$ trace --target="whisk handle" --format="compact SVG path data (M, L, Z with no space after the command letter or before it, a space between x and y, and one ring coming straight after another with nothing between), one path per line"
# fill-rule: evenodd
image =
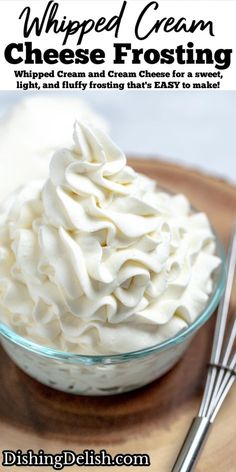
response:
M207 437L210 427L213 424L207 418L198 416L194 418L181 449L174 466L171 472L192 472L195 467L201 451L203 447Z

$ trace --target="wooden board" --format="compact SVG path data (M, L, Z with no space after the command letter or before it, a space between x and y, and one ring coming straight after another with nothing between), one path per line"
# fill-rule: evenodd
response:
M98 450L105 448L110 454L123 453L149 453L151 461L151 467L135 467L135 471L169 472L192 418L196 414L204 382L205 368L210 352L214 320L212 319L197 335L186 354L179 364L159 381L137 391L118 396L103 398L89 398L64 394L43 386L30 378L18 369L8 358L4 352L0 349L0 427L1 449L43 449L48 452L59 452L63 449L71 449L79 452L87 448ZM131 164L138 170L157 179L159 184L175 192L184 192L196 208L206 212L225 244L228 243L231 228L236 216L236 188L227 183L189 169L161 161L134 159ZM236 423L236 390L234 389L230 394L216 422L197 468L197 472L236 472L236 449L235 445ZM47 471L52 469L32 467L31 471ZM110 467L99 468L93 467L93 471L101 470L108 471ZM66 470L79 470L75 467ZM15 466L10 470L19 470ZM127 470L126 466L118 469Z

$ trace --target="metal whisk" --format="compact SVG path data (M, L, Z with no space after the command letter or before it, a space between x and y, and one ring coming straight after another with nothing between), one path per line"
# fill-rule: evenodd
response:
M212 351L204 393L198 415L194 418L173 468L171 472L190 472L194 470L201 451L207 437L210 428L221 406L236 378L236 312L234 315L230 330L226 334L227 321L231 294L233 285L236 262L236 229L235 227L231 241L228 255L226 288L223 297L219 306L215 329Z

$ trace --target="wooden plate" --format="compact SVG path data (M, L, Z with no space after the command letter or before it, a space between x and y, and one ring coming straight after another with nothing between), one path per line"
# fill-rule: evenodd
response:
M64 394L43 386L24 374L12 363L4 352L0 349L0 436L2 449L32 449L36 451L41 448L48 452L59 452L64 449L71 449L78 453L86 448L98 450L105 448L110 454L123 453L149 453L151 462L151 467L135 467L135 471L144 470L159 472L166 472L170 470L192 418L196 414L202 390L211 345L214 319L200 330L184 357L175 368L161 379L138 391L118 396L103 398L88 398ZM159 184L175 192L184 192L196 208L206 212L225 244L228 243L231 228L236 215L236 187L193 170L161 161L133 159L132 164L136 169L158 180ZM236 472L236 449L235 444L236 422L236 392L234 388L229 395L212 431L197 468L197 472ZM31 467L31 471L49 471L46 467ZM112 467L103 467L104 472ZM127 471L127 466L118 469ZM10 470L19 470L15 466ZM94 471L102 469L93 467ZM79 470L73 467L69 470Z

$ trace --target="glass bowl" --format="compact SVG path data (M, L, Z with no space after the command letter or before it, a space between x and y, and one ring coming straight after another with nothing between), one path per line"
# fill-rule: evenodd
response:
M216 253L223 262L214 274L214 288L206 307L193 323L173 337L168 339L163 342L141 350L115 355L80 355L61 351L40 345L20 336L4 324L0 322L0 338L2 346L12 360L25 372L38 381L50 387L66 392L83 395L111 395L125 392L139 388L157 379L174 366L182 356L198 329L206 323L217 307L225 286L225 256L223 247L216 235Z

